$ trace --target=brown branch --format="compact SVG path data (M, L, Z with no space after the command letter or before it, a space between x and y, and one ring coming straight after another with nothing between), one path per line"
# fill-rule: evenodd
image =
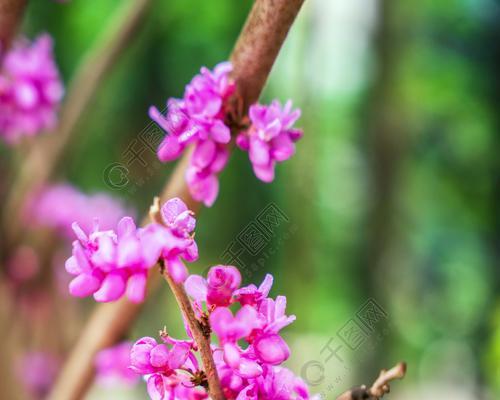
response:
M199 350L204 368L205 375L207 376L209 392L212 399L217 400L225 400L224 396L214 362L210 345L210 337L205 335L198 319L197 319L189 299L183 285L177 283L173 280L168 272L167 268L162 268L162 275L167 282L178 304L184 318L188 325ZM150 209L149 214L151 220L164 225L160 211L160 202L158 197L156 197L153 204Z
M397 379L401 379L405 376L406 370L406 363L401 362L389 370L382 370L377 378L370 388L366 388L364 385L350 390L337 397L337 400L379 400L387 393L389 393L390 389L389 383L393 380Z
M184 317L188 324L200 352L201 357L208 383L210 398L216 400L224 400L225 398L220 383L215 364L213 359L212 352L210 345L210 338L204 336L201 326L195 315L191 304L182 284L175 283L165 269L163 273L164 278L168 283L181 310Z
M9 48L13 38L21 22L22 17L26 4L26 0L0 0L0 57L4 54L5 50Z
M305 0L256 0L248 18L236 43L230 59L234 67L233 77L237 83L238 94L243 100L243 111L246 112L248 106L257 101L285 38L302 5Z
M15 243L23 229L19 221L26 196L49 181L57 167L64 153L65 149L75 137L77 124L86 116L86 111L91 104L99 88L122 52L128 47L152 0L128 0L109 23L102 36L96 40L95 44L88 52L76 73L69 88L60 116L59 126L55 132L40 137L31 147L29 154L24 158L13 186L5 203L3 217L7 231L6 235L10 243Z
M234 77L237 86L242 88L240 93L245 104L250 104L256 100L264 85L273 63L290 27L304 0L256 0L243 30L230 58L234 64ZM93 360L96 353L103 348L118 341L130 328L142 307L131 303L124 298L117 302L97 306L64 367L49 398L51 400L76 400L81 399L90 385L94 372ZM173 197L181 197L190 209L196 212L200 206L191 197L185 182L185 171L189 163L190 152L186 152L176 167L161 195L160 201L163 202ZM158 284L158 275L150 274L148 282L150 291ZM262 59L263 67L255 66L251 68L245 66L246 60L258 60ZM263 18L267 18L273 23L265 23ZM238 55L242 51L245 55Z

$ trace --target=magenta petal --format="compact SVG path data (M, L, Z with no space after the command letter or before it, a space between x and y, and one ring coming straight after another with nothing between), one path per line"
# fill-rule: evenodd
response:
M236 314L236 318L240 324L241 328L240 336L244 337L249 335L253 329L258 328L261 326L257 311L256 312L255 308L249 305L244 305Z
M303 137L303 130L299 129L289 129L291 130L286 131L292 141L297 141Z
M124 217L118 222L117 229L117 234L119 238L133 234L136 230L136 225L133 219L133 218L126 216L128 217Z
M220 120L216 120L210 131L211 135L211 136L216 142L224 144L230 143L229 142L231 138L230 129Z
M163 140L159 146L157 152L158 159L163 162L167 162L172 161L176 159L181 155L184 148L179 142L178 138L171 135L167 135Z
M92 271L92 267L83 248L80 243L75 241L73 245L73 254L75 258L80 270L85 273L91 273Z
M191 160L192 164L201 169L205 168L212 162L215 157L216 153L216 144L211 140L206 140L202 141L199 141L192 156Z
M273 276L270 274L266 274L266 275L263 281L259 287L258 290L262 293L263 297L267 297L269 293L273 283Z
M192 212L188 210L182 213L176 218L175 223L175 228L180 231L188 233L193 232L196 226L196 219L192 216Z
M83 230L77 222L73 222L71 226L72 226L72 229L78 239L81 243L85 243L88 241L88 237L87 236Z
M151 400L165 400L165 386L163 380L163 376L159 374L153 374L148 378L147 383L147 391L149 396Z
M169 130L169 126L167 120L155 106L151 106L148 111L148 113L151 119L157 123L163 130L167 131Z
M241 150L248 151L249 149L250 144L249 143L249 139L247 134L243 132L244 133L240 133L236 138L236 144Z
M153 367L155 367L159 368L167 366L170 354L168 347L164 344L159 344L152 349L150 353L150 362Z
M173 224L178 216L182 213L188 210L187 206L181 199L176 197L169 200L161 207L161 213L165 223L169 224Z
M158 224L150 224L140 232L140 240L143 258L140 267L145 268L151 268L156 264L165 247L166 243L168 243L172 235L167 228Z
M240 361L240 352L238 348L235 344L231 343L225 343L223 349L224 347L224 360L231 368L236 369L239 367Z
M73 275L77 275L81 273L83 273L82 272L74 256L72 256L66 260L65 264L65 268L67 272Z
M120 239L118 243L117 250L117 263L118 267L131 267L143 264L142 263L142 256L141 243L135 236L129 235Z
M118 272L111 272L106 276L102 282L100 289L94 293L94 299L99 302L108 302L116 300L122 296L125 292L126 288L126 282L125 278L122 273Z
M211 207L215 201L217 197L219 189L219 184L217 176L213 175L209 175L208 177L200 178L197 173L195 169L188 168L186 174L186 178L188 185L190 193L196 201L202 201L207 207Z
M171 350L170 355L168 362L170 369L177 369L183 366L186 361L188 357L191 346L186 343L176 343Z
M193 239L193 242L186 249L185 254L184 252L183 257L186 261L190 262L193 262L197 260L199 256L198 252L198 248L196 243Z
M250 379L251 378L255 378L261 375L263 371L261 366L257 363L253 361L249 360L245 358L241 358L239 367L238 371L238 374L244 378Z
M229 328L230 323L233 321L233 316L231 312L228 308L224 307L218 307L211 313L209 318L212 329L219 337L223 338L227 335Z
M110 236L106 235L102 235L97 239L98 245L98 250L92 254L91 260L94 264L103 270L106 270L113 266L115 258L116 253L115 248L115 244L113 240Z
M266 140L272 139L279 135L280 132L282 127L280 120L278 118L273 121L273 122L268 125L267 125L265 133L266 138L261 137L261 139L268 139Z
M197 275L190 275L186 280L184 284L185 289L188 295L196 301L200 302L206 300L207 292L207 283L205 279L201 276Z
M255 174L260 180L264 182L269 183L273 181L275 176L275 167L274 162L271 162L270 164L262 166L260 165L253 164L253 170Z
M284 161L288 159L294 154L295 150L295 145L287 134L283 134L278 136L272 140L272 147L271 154L272 158L279 162Z
M186 267L182 261L177 257L170 259L167 260L167 267L168 271L175 283L181 283L185 281L188 275L188 272Z
M80 274L71 281L69 285L69 291L72 296L80 297L84 297L88 296L92 294L98 290L101 284L101 280L97 277L93 275L89 274Z
M155 369L151 366L150 359L150 353L155 346L157 346L157 343L155 339L150 337L143 337L136 342L132 347L130 354L131 369L137 373L142 374L146 374L153 373Z
M273 365L278 365L285 361L290 355L290 350L288 346L284 340L278 335L274 334L266 336L260 337L254 341L253 346L255 353L263 362Z
M222 171L226 165L229 158L229 151L223 146L219 145L217 149L217 152L215 157L211 164L209 169L211 173L218 173Z
M129 278L127 286L127 296L131 302L136 303L142 303L144 300L146 291L147 273L135 273Z
M249 156L251 161L253 165L266 165L270 162L270 158L269 151L270 153L270 148L268 143L264 141L254 137L252 137L250 141Z

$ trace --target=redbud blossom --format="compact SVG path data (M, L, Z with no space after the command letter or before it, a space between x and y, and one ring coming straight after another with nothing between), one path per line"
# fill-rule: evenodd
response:
M42 34L31 43L25 39L18 40L4 56L0 66L0 136L8 143L16 143L24 136L33 136L45 131L54 129L57 122L57 113L64 90L54 58L53 51L53 39L47 34Z

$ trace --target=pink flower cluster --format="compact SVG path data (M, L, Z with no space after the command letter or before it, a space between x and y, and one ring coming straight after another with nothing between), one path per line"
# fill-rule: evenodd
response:
M208 398L204 389L197 387L192 383L197 377L201 379L199 363L195 355L196 346L193 340L176 340L167 335L163 335L161 344L151 337L145 337L139 340L134 344L130 354L131 368L135 373L147 376L147 390L152 400L174 399L199 400ZM182 370L190 373L181 373Z
M194 144L194 149L186 175L186 180L191 194L195 200L203 202L206 206L210 206L215 202L219 189L218 175L226 165L229 155L227 146L231 139L231 128L226 122L228 110L227 101L235 91L235 84L230 78L231 64L226 62L217 65L213 72L203 67L186 88L183 99L171 99L167 102L168 110L165 116L155 107L150 107L149 116L168 134L158 148L158 156L161 161L165 162L177 159L189 144ZM275 163L284 161L292 156L295 151L294 142L301 138L303 132L292 127L300 115L300 110L292 110L290 101L282 108L277 100L268 106L257 104L250 107L249 113L251 125L237 136L236 143L242 150L249 151L249 156L256 176L264 182L271 182L274 178Z
M290 349L280 334L281 329L293 322L296 316L286 316L286 297L280 295L275 299L268 297L273 281L272 275L267 275L259 287L252 285L241 287L241 274L236 267L219 265L211 268L206 279L192 274L185 282L186 291L193 300L194 307L199 317L207 315L211 329L218 341L218 345L213 345L213 356L224 394L227 399L277 399L281 400L300 399L311 399L306 384L281 364L290 357ZM165 344L157 344L153 338L142 338L134 344L131 354L131 362L133 370L148 377L148 391L152 400L162 400L171 398L188 399L200 399L207 398L207 394L200 385L198 378L203 375L194 355L196 347L192 340L184 341L174 341L168 337L164 337ZM239 308L234 314L228 307L239 304ZM173 344L172 349L168 348L167 344ZM189 391L182 394L177 391Z
M11 50L4 54L0 67L0 136L8 143L17 143L22 136L34 136L43 131L54 129L57 121L57 111L64 92L64 88L59 75L58 69L54 61L52 38L47 34L42 34L31 44L26 40L20 40L16 42Z
M168 133L158 148L158 158L163 162L176 160L190 143L194 145L194 150L186 174L186 178L191 194L195 200L204 202L208 207L213 204L217 196L219 188L218 174L226 165L229 153L226 146L231 138L230 128L224 122L225 115L224 108L225 102L234 92L234 85L229 78L229 74L232 68L229 63L221 63L215 67L213 72L205 68L200 71L186 87L183 99L169 99L168 104L168 111L165 116L155 107L150 108L149 115L158 125Z
M92 221L97 217L101 229L108 230L114 228L123 215L133 215L132 210L126 208L120 200L103 193L99 193L88 195L81 192L74 187L68 184L56 184L46 187L36 193L35 200L26 206L25 216L26 220L31 221L43 226L52 228L57 230L68 237L73 237L72 223L75 222L85 231L90 231L92 228Z
M295 152L295 142L301 138L303 134L302 130L293 128L294 124L300 116L301 112L297 109L292 111L292 102L288 101L283 108L278 101L273 101L270 106L256 104L251 106L249 110L249 115L251 122L250 128L237 136L236 142L239 148L249 152L249 157L252 164L255 175L261 180L265 182L272 182L274 179L274 170L276 162L282 162L290 158Z
M118 223L116 231L110 230L100 230L97 222L88 235L76 222L72 225L77 238L73 243L73 254L66 262L66 270L71 274L76 276L70 283L69 288L71 295L79 297L85 297L93 294L95 301L107 302L116 300L126 293L129 299L134 302L143 302L145 295L147 272L160 260L164 261L172 278L177 282L183 282L189 274L182 260L192 262L198 258L198 249L192 235L196 222L192 213L180 199L174 198L165 203L161 210L164 224L152 223L143 228L137 228L132 218L124 217Z
M132 347L132 342L124 341L112 347L106 348L97 353L95 360L96 373L97 379L101 385L108 387L118 384L122 384L128 386L132 386L138 382L138 375L129 368L130 364L130 354Z

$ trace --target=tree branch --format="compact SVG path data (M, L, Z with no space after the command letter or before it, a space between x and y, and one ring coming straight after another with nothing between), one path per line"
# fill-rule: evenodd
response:
M381 370L380 374L371 387L367 389L364 385L350 390L337 397L337 400L379 400L387 393L389 393L390 389L389 383L393 380L397 379L401 379L405 376L406 370L406 363L401 362L389 370Z
M25 197L35 189L43 186L52 176L66 148L74 138L75 128L85 115L104 79L118 59L120 53L129 46L130 41L143 19L152 0L128 0L109 23L102 36L96 40L96 44L90 49L76 72L68 91L61 113L58 127L55 132L39 137L23 160L14 184L4 205L3 216L7 231L6 235L9 243L15 243L22 232L21 215Z
M243 112L246 113L248 107L258 99L289 30L305 0L256 0L247 20L236 43L230 59L233 65L233 77L237 83L237 91L243 102Z
M10 46L11 43L21 22L22 17L26 4L26 0L0 0L0 59L4 53Z
M233 77L240 91L238 96L248 105L257 100L288 31L304 0L256 0L230 58L234 65ZM91 383L94 372L94 356L100 350L118 341L130 328L142 307L123 298L117 302L97 306L64 367L49 398L51 400L77 400L83 397ZM174 197L180 197L195 213L201 206L190 197L184 176L191 156L190 152L186 152L175 169L161 194L160 201L163 202ZM148 281L149 291L158 286L157 274L150 274ZM245 65L251 59L254 67ZM262 66L255 65L261 60Z
M196 317L192 305L182 284L177 283L173 280L162 262L162 274L169 286L176 300L184 318L189 327L200 353L205 373L207 377L210 397L214 400L224 400L225 398L222 390L214 361L210 344L210 336L205 336L199 321ZM161 216L159 197L155 197L154 202L150 209L149 214L151 221L164 225L164 222Z

